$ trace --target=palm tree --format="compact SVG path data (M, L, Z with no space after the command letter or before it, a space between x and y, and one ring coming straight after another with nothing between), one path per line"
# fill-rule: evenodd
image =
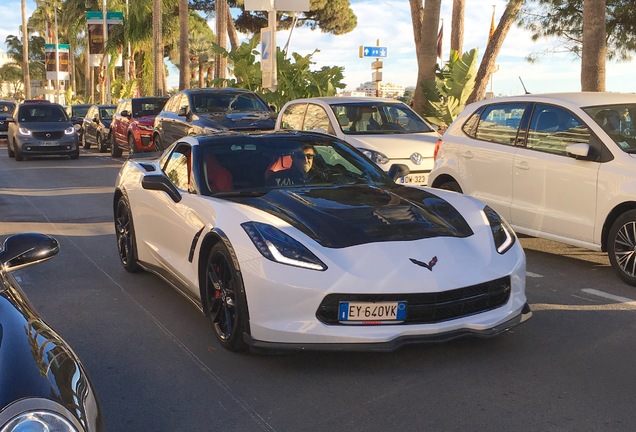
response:
M26 0L21 0L22 27L23 55L22 63L23 67L24 95L26 99L31 99L31 90L29 70L29 42L28 29L26 15Z
M180 29L179 46L179 54L180 52L179 61L180 68L179 83L179 90L181 90L189 88L190 70L189 47L189 40L188 23L189 19L188 0L179 0L179 25Z
M581 74L581 87L582 91L591 91L600 92L605 91L606 69L605 61L607 52L606 35L606 0L585 0L583 6L583 28Z
M416 88L413 101L414 109L418 112L423 112L426 101L426 97L423 88L428 85L434 85L437 62L437 34L439 25L441 0L427 0L423 6L422 0L409 0L411 11L418 69Z
M455 51L462 56L464 27L464 20L466 0L453 0L452 17L452 23L450 43L450 50Z

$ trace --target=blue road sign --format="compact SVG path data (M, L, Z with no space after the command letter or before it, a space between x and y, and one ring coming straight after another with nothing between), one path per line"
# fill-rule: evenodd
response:
M388 50L387 47L373 46L360 46L360 58L367 57L373 57L378 58L383 57L381 58L387 57Z

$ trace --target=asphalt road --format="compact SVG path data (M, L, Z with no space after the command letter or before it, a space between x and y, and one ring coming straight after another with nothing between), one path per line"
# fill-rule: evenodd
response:
M636 290L617 280L605 255L531 238L521 238L528 260L527 293L534 315L530 321L494 339L467 338L441 344L411 346L393 353L298 353L282 355L234 354L218 346L207 321L190 303L152 274L128 274L118 262L112 217L112 190L121 161L93 150L83 150L79 160L45 159L17 162L7 157L6 144L0 141L0 240L15 232L38 231L56 235L62 246L57 258L16 273L23 287L44 318L73 346L90 373L99 396L109 432L139 431L370 431L636 431L635 391L636 375Z

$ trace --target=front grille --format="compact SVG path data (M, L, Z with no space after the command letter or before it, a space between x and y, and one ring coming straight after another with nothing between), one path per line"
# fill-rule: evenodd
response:
M329 294L323 300L316 313L317 319L326 324L339 324L338 315L340 301L362 302L407 301L407 307L406 320L401 324L428 324L441 322L473 315L497 308L507 303L510 296L511 288L510 277L507 276L496 280L453 290L435 293L395 294Z
M64 137L64 131L55 131L53 132L32 132L32 136L36 139L44 141L53 140L58 140Z
M146 146L150 145L152 137L148 135L141 135L141 140L142 146L146 147Z

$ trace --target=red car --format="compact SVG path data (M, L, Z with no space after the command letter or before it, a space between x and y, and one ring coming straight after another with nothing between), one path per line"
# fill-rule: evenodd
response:
M138 97L134 98L124 99L118 104L110 126L111 152L112 157L120 157L123 150L127 150L131 153L154 151L154 144L152 138L154 122L155 117L162 109L169 97Z

